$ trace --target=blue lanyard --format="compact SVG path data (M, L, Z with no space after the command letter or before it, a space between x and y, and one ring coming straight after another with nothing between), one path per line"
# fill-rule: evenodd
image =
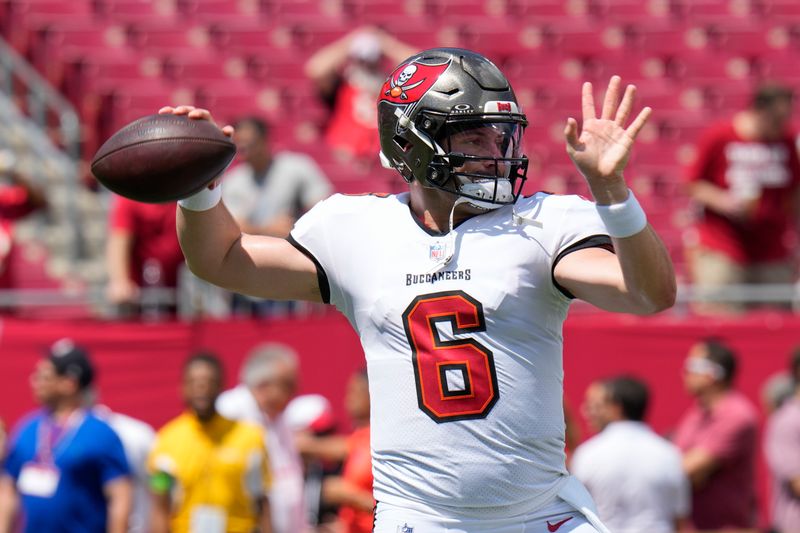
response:
M53 434L56 425L52 419L52 415L45 415L42 419L39 425L37 435L36 457L39 462L52 465L55 463L55 451L58 447L62 452L67 448L74 438L85 419L85 413L82 409L78 409L69 415L65 422L63 429L54 439Z

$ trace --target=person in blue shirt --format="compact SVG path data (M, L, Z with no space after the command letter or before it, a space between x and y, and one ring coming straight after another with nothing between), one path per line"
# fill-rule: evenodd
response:
M31 379L34 395L43 408L24 419L12 434L5 462L0 473L0 533L12 533L20 507L23 529L26 533L125 533L131 506L132 494L129 467L120 439L108 425L83 407L84 392L92 383L94 372L86 351L64 338L52 346L47 357L39 361Z

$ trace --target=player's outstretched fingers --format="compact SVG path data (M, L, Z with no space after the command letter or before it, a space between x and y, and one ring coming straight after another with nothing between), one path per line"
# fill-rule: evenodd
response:
M578 133L578 125L576 119L570 117L567 119L567 123L564 130L565 139L569 148L578 149L580 143Z
M174 110L175 109L171 106L164 106L158 110L158 114L172 114Z
M234 132L234 127L230 125L227 125L222 128L222 132L229 138L233 138Z
M639 133L646 123L652 113L652 108L648 107L644 107L631 124L626 130L626 133L630 138L635 140Z
M619 100L619 90L621 82L621 78L615 75L611 77L608 87L605 94L602 111L601 119L610 121L615 114Z
M592 84L589 82L585 82L582 86L582 106L583 120L585 121L596 118Z
M629 84L626 89L614 120L617 125L624 128L633 106L635 100L636 88L633 84Z

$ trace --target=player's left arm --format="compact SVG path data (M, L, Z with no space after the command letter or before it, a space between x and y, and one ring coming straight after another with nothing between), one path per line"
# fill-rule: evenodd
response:
M637 233L621 238L612 238L616 254L600 248L587 248L568 254L559 261L554 270L555 280L575 296L606 310L639 314L650 314L669 308L675 303L676 283L672 262L664 245L652 227L647 225ZM577 120L569 117L565 131L567 151L576 166L586 179L598 207L621 204L628 200L629 192L623 174L635 139L651 114L651 109L646 106L626 128L624 127L630 115L636 90L635 86L628 85L620 102L620 77L614 76L610 81L604 100L601 117L596 117L591 83L584 83L582 92L583 126L579 136Z

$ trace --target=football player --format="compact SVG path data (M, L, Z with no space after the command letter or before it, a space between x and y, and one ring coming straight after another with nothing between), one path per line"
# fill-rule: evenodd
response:
M382 163L397 170L409 185L409 191L398 195L331 196L300 218L287 240L243 234L221 202L218 185L181 201L178 219L180 240L190 268L202 278L230 290L271 299L302 299L331 303L344 313L358 333L366 355L372 402L372 444L377 533L512 532L603 532L587 492L564 468L562 328L571 301L577 297L608 311L650 315L674 304L676 285L671 259L622 176L635 139L652 111L646 107L630 120L636 88L612 77L598 117L590 83L582 85L583 128L571 117L565 127L566 151L587 181L595 202L578 197L546 194L520 195L528 165L520 144L527 120L505 76L484 56L462 49L434 49L421 52L397 66L377 97ZM212 120L208 111L181 105L160 110L200 120Z

